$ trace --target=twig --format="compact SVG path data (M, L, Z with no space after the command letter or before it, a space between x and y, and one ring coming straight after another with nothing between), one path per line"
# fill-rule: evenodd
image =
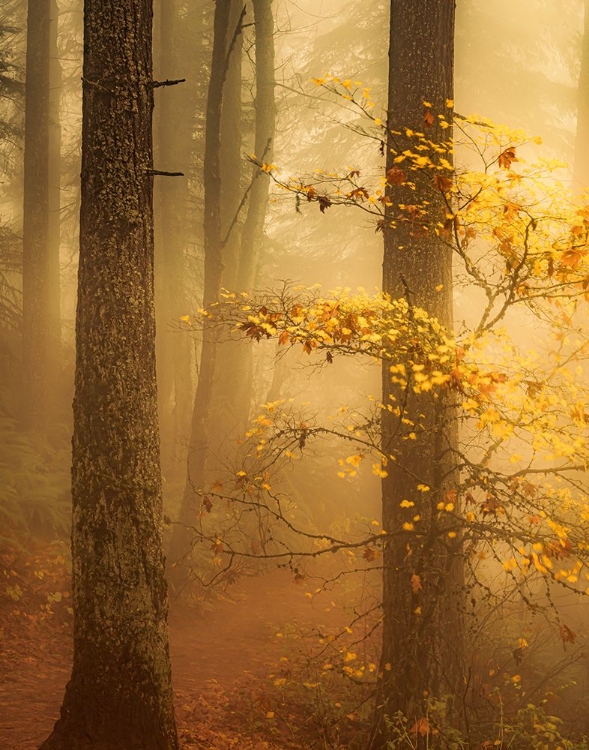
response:
M146 172L147 174L152 175L162 176L177 177L184 176L184 173L180 172L175 172L165 171L153 169L147 169Z

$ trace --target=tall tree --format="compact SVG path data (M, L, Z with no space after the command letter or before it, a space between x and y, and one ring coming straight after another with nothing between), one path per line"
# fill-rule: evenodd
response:
M258 158L270 165L273 159L276 124L274 18L271 0L253 0L255 32L255 123L254 152ZM269 199L269 175L254 165L252 172L250 192L246 216L241 235L241 243L235 291L251 294L254 289L264 235L264 229ZM241 341L232 351L234 365L231 369L232 378L225 389L224 397L229 403L238 436L242 436L247 428L252 398L252 341Z
M191 199L189 183L194 150L198 145L194 138L195 110L201 104L199 97L201 89L199 63L205 52L205 10L202 3L192 3L188 6L178 0L163 0L159 8L159 66L161 79L176 80L190 70L189 80L178 86L162 89L156 104L156 151L159 163L166 169L180 169L185 175L184 179L164 180L155 188L156 291L158 382L160 401L160 424L162 436L162 461L165 476L185 460L181 447L188 441L193 393L191 371L191 340L170 329L191 309L188 292L188 244L193 241L190 205Z
M226 106L226 88L229 81L235 87L235 67L240 66L241 51L240 40L244 11L239 0L231 0L231 2L217 3L215 10L213 51L207 102L204 166L204 273L203 307L207 307L219 299L224 270L229 262L225 251L234 223L222 209L235 204L226 196L228 192L234 195L238 192L234 181L227 183L227 168L223 170L222 135L224 119L231 119ZM199 376L195 396L188 459L188 475L179 516L179 523L175 526L170 545L169 560L171 566L171 579L176 589L180 589L187 581L190 568L187 557L191 549L197 512L193 487L204 487L210 447L211 411L217 355L217 334L214 326L205 326L203 341L200 356Z
M581 190L589 186L589 0L584 1L584 23L581 52L581 63L577 93L577 122L574 160L574 185L576 190Z
M439 396L412 391L410 372L405 383L393 383L385 360L383 388L382 448L390 459L382 486L383 526L388 532L405 529L404 534L385 545L383 561L383 647L375 725L370 748L386 747L390 737L390 722L400 712L412 726L426 718L428 698L455 695L459 687L462 624L460 612L454 606L461 587L461 559L458 540L448 539L437 509L455 481L455 453L456 429L450 392ZM417 5L411 0L391 0L389 63L387 170L387 209L384 227L383 291L393 298L405 297L410 306L420 306L446 326L452 328L452 251L437 228L444 225L448 208L432 169L413 167L402 156L416 145L413 133L426 131L433 148L426 156L435 165L438 146L447 160L451 157L443 145L451 131L440 126L439 114L451 121L453 73L454 0L425 0Z
M58 44L58 25L59 9L56 0L51 0L50 13L49 101L48 166L48 225L46 279L45 283L46 295L46 331L48 348L45 375L50 414L55 415L56 404L56 387L61 367L60 264L61 226L61 130L60 103L62 91L62 72Z
M25 105L23 236L23 364L24 386L22 409L23 424L32 429L43 427L48 413L47 366L50 350L48 335L47 299L49 211L49 134L50 0L28 0Z
M74 663L58 722L42 749L142 750L177 750L178 744L174 715L167 629L167 600L161 532L161 488L155 366L151 121L153 101L151 42L152 5L150 0L86 0L84 22L85 48L83 82L82 178L79 281L76 326L76 363L72 483L73 505L72 553L73 561Z

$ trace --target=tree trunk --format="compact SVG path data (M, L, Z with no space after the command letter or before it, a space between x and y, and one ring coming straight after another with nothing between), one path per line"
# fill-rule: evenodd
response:
M272 0L254 0L256 84L254 154L266 163L271 163L273 159L276 122L275 79L274 19L272 9ZM270 176L254 165L251 176L251 187L246 218L242 232L236 291L253 293L264 234L264 226L268 205ZM232 381L225 396L232 405L231 411L237 435L242 437L248 426L252 396L252 341L241 338L231 348L233 353Z
M28 0L25 105L24 186L23 217L23 371L24 389L22 407L22 422L27 429L44 429L48 414L48 397L46 369L49 354L47 304L49 201L48 191L49 145L50 0Z
M160 393L160 423L163 443L166 447L162 456L164 475L172 474L186 457L185 448L190 429L190 411L193 400L191 338L176 331L180 317L192 311L187 288L187 248L190 236L189 209L190 196L188 183L193 143L194 97L195 84L189 81L175 86L162 88L158 95L158 163L161 169L184 172L185 177L162 180L156 187L156 277L156 311L158 315L158 381ZM161 79L180 79L196 68L195 60L202 35L202 8L189 8L183 16L178 0L163 0L160 6L160 21ZM183 27L188 26L191 33L187 34Z
M85 4L85 49L83 79L82 179L79 282L76 327L76 366L72 478L73 512L72 547L73 566L74 662L59 719L51 736L42 744L42 750L177 750L178 743L174 717L167 630L167 601L161 533L161 483L155 371L155 327L154 320L151 114L153 102L151 47L151 0L87 0Z
M574 161L574 188L578 193L589 187L589 0L584 1L584 27L581 56L581 67L578 84L577 97L577 122Z
M235 11L242 6L236 0L215 4L214 38L210 80L207 100L204 172L204 274L203 308L219 300L225 259L222 255L224 241L223 228L228 232L229 224L222 216L222 120L226 81L233 57L238 54L237 41L241 34L242 17ZM198 514L197 500L193 488L202 488L205 484L207 461L210 451L211 410L217 353L217 334L214 326L208 326L205 321L198 379L194 403L188 459L188 475L179 515L179 523L175 525L170 544L169 559L170 569L169 578L176 591L181 590L188 581L190 573L190 553L195 535L195 524ZM231 190L238 191L238 186L232 183Z
M224 426L217 430L215 452L221 455L220 469L235 458L238 442L247 431L252 400L252 341L240 336L233 336L227 331L227 340L220 349L218 357L218 375L215 379L215 392L213 410L215 424ZM235 232L229 239L223 281L225 287L238 292L253 292L264 231L264 225L268 203L269 175L253 165L248 188L247 213L240 232ZM275 86L274 20L272 10L272 0L254 0L255 52L255 125L254 154L269 164L273 157L276 114L274 94ZM238 173L229 178L228 173L222 180L224 185L233 186L233 205L225 207L222 214L230 220L235 216L241 195L235 188L238 181ZM224 161L239 165L241 161L236 154L230 156L224 153ZM231 112L236 113L237 108L231 105Z
M414 392L409 372L406 386L393 383L387 364L383 370L384 403L392 407L382 412L382 447L390 459L382 485L383 529L392 532L407 529L384 547L383 644L374 731L368 746L381 749L394 736L387 725L402 713L419 748L431 739L425 722L429 699L447 699L452 717L452 702L461 690L462 625L459 607L462 575L459 539L450 538L437 504L450 495L456 476L454 452L457 435L451 392ZM425 0L417 5L411 0L391 0L387 170L403 170L407 181L401 184L399 172L389 178L387 215L384 230L383 290L393 298L405 297L411 306L420 306L451 330L452 324L452 250L440 238L436 228L445 223L447 208L442 194L433 183L433 168L410 169L409 160L394 161L417 144L413 133L424 133L435 145L447 140L452 130L439 127L438 113L451 120L453 69L454 0ZM429 154L435 164L439 159L433 150Z
M60 261L61 229L61 136L60 103L62 88L62 72L58 48L58 8L56 0L51 0L49 82L48 203L48 235L47 256L46 301L48 358L45 375L49 400L49 413L59 418L60 414L65 408L65 404L57 402L62 391L59 387L61 366Z

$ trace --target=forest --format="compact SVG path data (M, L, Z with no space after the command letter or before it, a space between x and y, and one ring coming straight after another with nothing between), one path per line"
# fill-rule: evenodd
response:
M4 0L0 11L0 750L589 750L589 0L17 0Z

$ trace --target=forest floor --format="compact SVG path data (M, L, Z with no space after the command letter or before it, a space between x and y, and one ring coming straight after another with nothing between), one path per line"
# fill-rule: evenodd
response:
M351 615L324 594L311 598L305 583L295 584L290 571L278 570L239 579L232 587L196 607L171 607L170 632L176 711L182 748L257 750L283 750L354 747L365 726L368 686L359 691L348 678L352 670L346 664L358 658L344 642L353 638L345 631ZM56 720L71 667L71 615L65 546L38 547L34 552L0 557L0 660L0 749L5 750L34 750L49 733ZM337 666L337 654L344 669Z

